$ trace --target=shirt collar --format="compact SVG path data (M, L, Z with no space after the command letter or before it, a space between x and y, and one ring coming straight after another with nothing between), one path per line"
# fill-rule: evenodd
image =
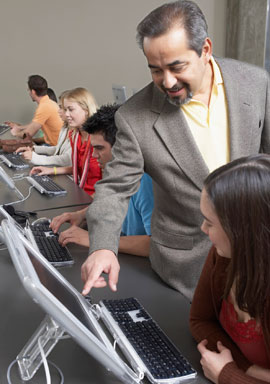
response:
M223 80L220 69L218 65L214 59L213 56L211 56L210 61L212 65L214 77L214 82L216 85L223 84Z

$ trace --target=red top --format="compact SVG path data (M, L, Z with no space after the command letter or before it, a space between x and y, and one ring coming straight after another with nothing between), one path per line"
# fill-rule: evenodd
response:
M95 191L94 186L97 181L101 179L102 175L101 170L98 163L96 159L92 157L93 149L91 146L90 158L90 162L85 184L83 188L85 192L86 192L90 195L92 195ZM77 171L80 179L82 175L84 167L85 152L87 144L87 140L82 143L81 136L82 135L79 135L77 145ZM72 160L73 162L74 154L74 141L70 135L70 139L72 150Z
M251 319L246 322L242 322L238 321L238 316L233 304L229 301L223 300L219 318L221 325L236 344L248 360L254 364L267 368L269 367L269 362L267 356L264 339L261 327L257 324L255 319Z

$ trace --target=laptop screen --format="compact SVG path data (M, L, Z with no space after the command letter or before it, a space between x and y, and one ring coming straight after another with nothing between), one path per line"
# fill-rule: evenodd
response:
M64 284L64 280L60 280L56 278L55 274L52 273L51 269L49 269L28 251L28 255L37 274L40 281L47 290L51 293L85 326L92 331L94 331L89 320L89 316L87 312L86 313L86 308L82 306L82 300L86 300L82 297L81 300L70 290L68 286Z

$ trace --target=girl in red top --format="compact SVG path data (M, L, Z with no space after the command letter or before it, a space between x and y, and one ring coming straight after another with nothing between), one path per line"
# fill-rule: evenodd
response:
M197 348L201 354L201 363L205 376L215 383L224 384L257 384L270 382L270 156L262 154L236 160L218 169L209 175L204 184L201 200L201 209L204 219L201 229L208 235L213 244L205 264L193 298L190 316L190 326L192 334L199 343Z
M69 138L72 149L72 167L55 167L51 168L43 167L34 167L30 173L49 174L73 174L74 182L77 184L89 194L94 195L94 186L97 181L101 179L101 171L97 161L92 156L93 149L91 145L90 136L83 128L83 124L86 120L89 117L96 112L97 105L92 95L84 88L76 88L64 93L63 104L66 120L70 129Z

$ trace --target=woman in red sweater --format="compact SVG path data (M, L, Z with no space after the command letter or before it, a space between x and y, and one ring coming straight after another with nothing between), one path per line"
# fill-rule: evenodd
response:
M201 230L208 235L213 244L206 261L194 295L190 315L190 328L195 339L199 342L198 349L201 354L201 363L205 376L213 382L220 384L261 384L270 382L270 156L262 154L236 160L218 169L209 175L204 184L201 200L201 209L204 219Z
M65 113L65 117L69 127L69 138L72 149L72 167L53 167L51 168L39 166L32 169L31 174L37 173L41 175L46 174L73 174L74 182L77 184L89 194L93 195L95 190L94 186L97 181L101 179L101 170L96 159L92 157L93 149L91 145L90 135L83 129L83 125L87 118L96 112L97 108L97 105L94 98L89 91L84 88L76 88L69 91L66 91L62 100Z

